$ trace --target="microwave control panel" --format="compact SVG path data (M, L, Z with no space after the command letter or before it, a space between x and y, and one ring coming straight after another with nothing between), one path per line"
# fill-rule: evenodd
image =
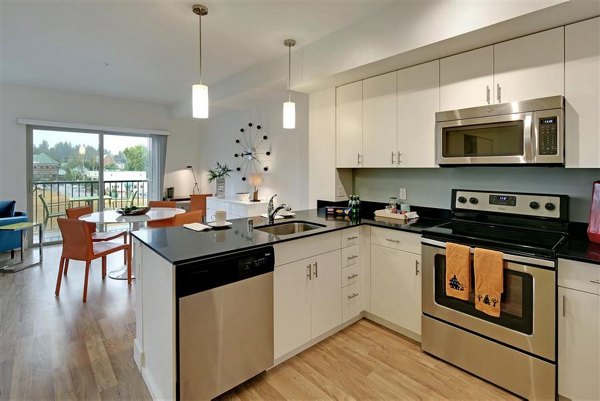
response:
M555 117L549 117L539 118L538 151L539 155L556 155L558 152L558 117L554 116Z

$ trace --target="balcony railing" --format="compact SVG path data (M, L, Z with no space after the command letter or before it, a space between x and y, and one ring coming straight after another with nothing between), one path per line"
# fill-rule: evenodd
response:
M60 241L61 238L56 219L62 215L66 215L66 208L89 205L96 211L100 210L101 203L104 209L115 209L131 205L144 206L148 204L149 188L149 182L145 180L104 181L104 196L101 200L99 195L100 185L99 181L33 181L33 213L32 220L36 222L45 223L44 242L51 242ZM33 236L37 241L37 235Z

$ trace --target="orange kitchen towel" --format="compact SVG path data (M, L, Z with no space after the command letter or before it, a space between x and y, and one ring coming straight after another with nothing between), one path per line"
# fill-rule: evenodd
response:
M475 297L475 308L491 316L500 317L500 299L503 292L503 253L486 249L476 248L474 252Z
M469 296L471 283L470 264L470 249L468 246L456 244L448 242L446 245L446 295L454 297L463 300L469 300Z

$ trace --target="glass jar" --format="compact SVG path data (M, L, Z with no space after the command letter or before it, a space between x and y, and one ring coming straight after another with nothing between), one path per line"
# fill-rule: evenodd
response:
M397 213L397 197L391 196L393 197L390 197L388 205L391 213Z

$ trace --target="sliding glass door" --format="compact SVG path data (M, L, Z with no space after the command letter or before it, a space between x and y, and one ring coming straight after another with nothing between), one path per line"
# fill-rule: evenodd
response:
M149 178L152 172L149 154L151 141L150 137L116 135L107 134L103 136L104 141L103 170L103 180L105 192L105 207L116 208L146 205L148 201L149 191Z
M153 184L152 177L158 177L163 172L157 170L152 156L153 142L152 136L132 135L39 128L32 128L28 131L30 136L30 170L31 190L29 198L29 210L31 220L45 224L44 243L54 243L62 240L56 219L66 215L66 208L81 206L90 206L94 212L134 205L146 205L149 199L161 199L161 189ZM124 228L108 226L107 230ZM33 235L32 240L37 241L38 235Z

